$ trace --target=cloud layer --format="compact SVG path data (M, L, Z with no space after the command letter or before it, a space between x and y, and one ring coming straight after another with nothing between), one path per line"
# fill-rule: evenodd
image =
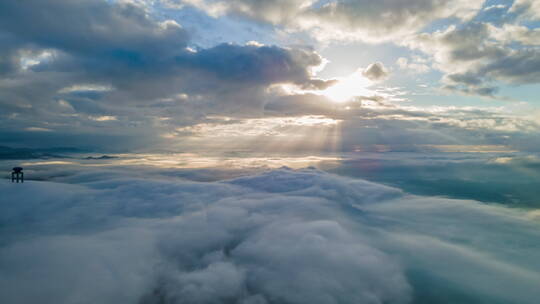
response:
M199 183L185 180L143 179L129 177L129 172L108 169L98 176L81 172L58 178L72 183L28 181L23 194L19 186L3 182L0 186L5 198L0 206L2 227L0 295L11 303L25 303L39 301L43 303L223 303L414 303L456 301L483 303L534 303L539 295L535 284L540 278L537 244L540 240L538 225L524 212L467 201L410 196L399 190L361 180L339 177L311 169L297 170L282 169L220 182Z

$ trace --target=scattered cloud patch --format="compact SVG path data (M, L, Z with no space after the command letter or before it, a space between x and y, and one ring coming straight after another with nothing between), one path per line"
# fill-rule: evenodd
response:
M362 73L362 75L371 80L376 82L385 80L386 79L390 76L390 73L384 65L380 62L375 62L377 63L370 64Z

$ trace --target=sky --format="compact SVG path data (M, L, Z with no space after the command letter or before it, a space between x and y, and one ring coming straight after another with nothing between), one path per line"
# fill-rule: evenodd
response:
M533 0L500 1L460 0L347 1L272 0L268 1L169 0L75 1L51 0L47 1L4 1L0 6L0 140L4 146L37 148L68 147L91 151L127 152L236 150L273 153L306 151L315 152L349 152L357 150L375 150L378 145L396 151L448 145L505 146L508 150L538 151L538 135L540 64L540 6Z
M537 304L540 297L540 198L540 0L6 0L0 2L0 173L0 298L10 304L42 303L47 304L305 304ZM24 167L25 183L12 183L10 173L14 166Z

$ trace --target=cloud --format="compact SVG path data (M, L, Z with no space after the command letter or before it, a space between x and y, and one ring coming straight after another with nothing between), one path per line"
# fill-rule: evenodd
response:
M401 138L409 138L416 144L450 143L485 144L511 141L501 139L505 134L479 130L483 136L473 137L465 134L475 127L462 128L446 117L437 117L437 113L405 109L389 103L407 98L405 90L391 91L374 88L346 103L336 104L319 92L336 84L337 79L322 79L313 73L327 61L312 48L296 46L285 47L252 42L244 44L223 43L203 48L193 44L192 33L175 21L160 18L138 2L73 1L55 0L46 5L38 1L1 4L0 39L2 43L2 89L0 93L0 140L6 145L40 148L70 145L85 149L116 152L137 149L150 150L176 148L189 149L192 142L195 148L228 146L245 147L255 142L254 149L315 149L353 151L360 145L388 145L395 148L402 145ZM466 24L428 33L406 35L403 44L424 54L398 58L400 68L424 72L432 68L443 72L442 87L445 91L503 99L498 94L499 81L518 85L538 82L537 64L536 31L517 24L495 25L473 21ZM391 27L401 22L424 23L419 16L432 10L444 10L443 16L479 4L467 1L451 7L431 1L412 1L409 6L383 2L366 6L371 10L361 10L354 2L340 1L318 6L311 2L299 9L299 2L215 1L197 1L190 4L209 10L217 9L212 14L233 14L260 20L266 12L286 27L302 18L333 18L341 14L357 12L358 22L367 22L379 12L395 17L396 22L385 22ZM254 126L245 138L236 139L237 131L208 142L201 134L210 129L227 131L233 125ZM308 126L296 122L321 116L339 123L314 125L324 133L308 139ZM389 68L375 62L364 71L364 75L375 81L381 81L390 76ZM534 135L529 130L516 132L512 146L533 149ZM295 134L288 128L299 128L303 131L280 141L289 143L279 147L276 134ZM276 117L283 121L259 127L265 114L268 122ZM24 15L36 21L18 26ZM272 3L272 10L255 11L251 8L267 8ZM368 136L364 138L354 137L354 132ZM47 16L54 16L57 22L51 22ZM307 140L293 144L292 139ZM250 136L259 131L259 139ZM419 121L420 116L432 119ZM369 119L353 123L354 119ZM288 121L284 118L298 116Z
M344 153L358 151L366 152L371 151L434 151L436 146L474 147L489 146L498 146L497 151L537 151L539 125L536 116L519 114L531 111L529 107L514 105L501 108L463 107L421 107L399 106L387 101L383 96L365 96L337 104L321 95L309 94L277 96L266 104L264 110L265 118L252 118L232 119L225 117L215 117L214 120L175 130L171 137L180 139L176 150L201 152L209 149L213 151L247 151L263 153L308 153L316 155L320 153Z
M534 20L540 20L540 5L537 1L531 0L516 0L513 4L510 9L510 12L513 12L530 18Z
M451 26L444 30L431 33L422 33L405 43L410 47L419 50L433 57L434 61L433 66L446 74L443 78L444 88L452 91L464 93L470 95L478 95L497 98L496 93L498 89L496 82L503 82L511 84L530 84L540 82L540 78L537 74L537 67L539 63L538 49L534 47L537 34L535 29L506 24L500 27L488 23L472 22L460 27ZM516 43L523 44L516 47Z
M480 302L535 303L538 295L534 284L539 279L540 267L536 261L537 251L532 245L540 239L536 225L520 211L468 201L411 196L396 189L365 181L340 177L311 169L298 170L280 169L226 181L202 183L176 179L150 178L138 179L124 169L108 167L109 172L92 181L84 177L87 172L76 171L59 179L73 183L31 181L24 184L24 193L9 183L0 184L6 202L19 202L0 205L2 227L0 293L9 303L69 303L73 302L128 303L210 303L224 301L244 303L329 303L414 303L423 299L434 302L465 297Z
M121 2L114 5L110 5L103 1L97 1L79 0L75 1L53 0L46 4L40 1L27 1L23 3L4 3L0 6L1 10L1 18L0 27L5 35L13 35L28 44L44 48L54 48L75 57L100 57L102 63L94 61L93 64L103 64L107 61L128 66L140 66L159 59L159 57L172 55L171 50L185 48L188 38L186 31L173 21L155 22L148 17L143 9L128 2ZM32 22L21 24L17 21L29 18Z
M515 207L529 208L534 209L540 207L536 195L535 186L540 180L540 174L531 174L539 164L537 156L531 155L522 155L510 152L499 146L463 146L429 147L425 146L423 151L410 152L378 153L365 152L346 156L338 162L330 160L323 161L317 166L334 173L365 179L399 187L408 192L421 195L435 195L463 199L470 199L490 203L497 203ZM433 153L438 149L446 153Z
M322 62L322 58L314 52L308 50L298 49L287 49L275 46L267 46L250 44L243 46L228 44L222 44L212 48L201 50L195 53L188 53L181 56L177 57L177 61L180 65L212 73L219 79L246 86L255 84L269 85L275 83L292 83L301 84L308 83L310 79L308 68L319 66Z
M261 1L253 0L217 1L195 0L173 1L166 2L176 2L194 6L206 11L211 15L218 16L226 14L245 18L284 27L291 30L298 30L307 31L322 41L346 39L344 40L386 41L416 32L437 19L453 17L464 20L472 18L481 8L484 1L470 1L454 0L450 1L428 0L411 0L396 2L351 1L343 0L322 2L318 1L284 0Z
M402 69L409 70L415 73L425 73L431 70L431 69L427 63L427 61L428 60L417 57L415 58L411 61L408 59L404 57L400 57L396 60L396 64Z
M28 127L52 130L47 137L41 137L41 144L57 145L61 138L76 138L84 135L89 148L103 147L108 141L112 150L155 145L160 141L160 135L181 127L205 121L209 115L253 116L260 115L262 107L270 97L267 91L270 86L283 83L318 89L328 86L333 82L312 77L312 69L324 63L322 57L311 49L298 47L290 48L250 43L243 45L225 43L206 48L190 47L190 34L176 21L154 19L143 6L129 2L81 1L54 0L46 5L38 0L21 3L4 3L0 5L0 39L6 42L1 51L6 53L0 64L4 79L8 79L0 93L2 137L9 143L14 141L29 146L36 136L22 132ZM34 21L23 25L17 23L26 18ZM122 140L109 140L108 136L126 139ZM139 144L129 139L139 138ZM116 119L95 119L107 117Z
M376 82L381 81L387 79L390 75L390 73L386 68L381 62L375 62L377 63L370 64L362 73L362 75L371 80Z
M540 29L534 28L529 28L525 26L518 25L512 24L505 24L501 27L490 26L491 35L496 40L506 44L510 44L516 42L528 46L536 46L540 45Z

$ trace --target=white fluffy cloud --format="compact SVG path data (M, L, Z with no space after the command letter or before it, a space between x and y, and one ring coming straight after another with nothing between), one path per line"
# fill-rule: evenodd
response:
M417 0L395 1L375 1L363 0L359 1L341 0L333 1L295 0L236 0L232 1L212 0L167 0L168 3L180 3L192 5L204 10L214 16L226 14L244 17L285 27L291 30L306 30L310 32L321 40L332 40L337 39L375 41L386 41L418 31L434 20L452 17L464 20L472 19L482 6L485 0Z
M532 0L515 0L511 8L510 9L511 12L514 12L536 20L540 20L540 4L538 1Z
M462 26L451 26L445 29L431 33L422 33L406 41L406 45L430 55L433 60L433 66L445 73L443 80L446 89L467 94L495 97L497 92L497 81L513 84L528 84L540 82L539 65L540 67L540 53L536 45L540 44L538 31L523 26L507 24L499 27L488 23L473 23Z
M22 185L2 183L0 262L0 296L10 303L119 303L336 303L409 303L417 301L439 302L445 299L472 299L478 302L534 303L539 295L535 284L540 278L540 265L537 260L540 237L537 226L522 212L476 202L409 196L396 189L360 180L348 179L309 169L296 171L283 169L221 182L202 183L183 180L139 179L131 177L129 172L108 169L110 179L103 173L98 180L82 172L56 179L78 183L73 184L31 181Z

